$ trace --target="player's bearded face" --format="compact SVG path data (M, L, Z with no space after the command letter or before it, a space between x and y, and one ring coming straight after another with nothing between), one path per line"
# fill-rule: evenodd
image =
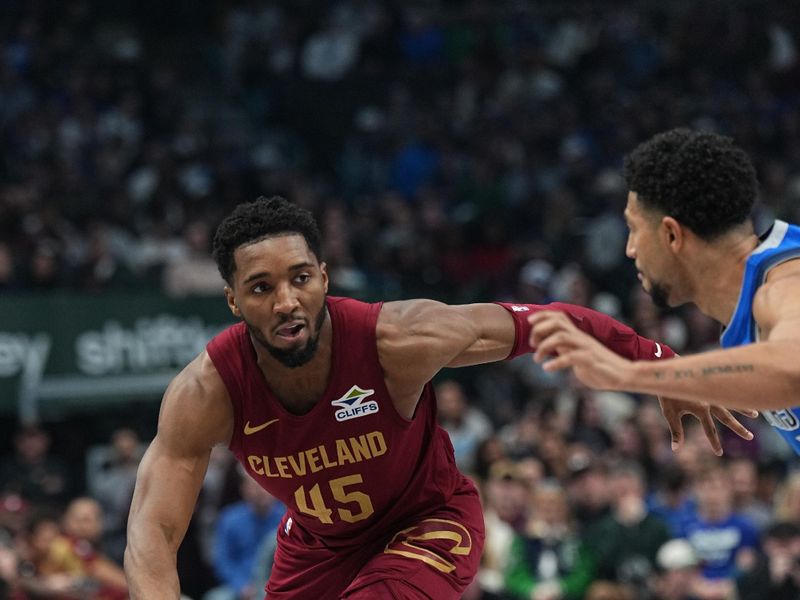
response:
M299 367L309 362L314 356L317 350L320 336L326 315L326 304L324 301L314 321L313 328L309 333L306 343L298 347L280 348L270 343L259 328L253 325L244 317L243 319L253 339L268 351L270 355L286 367L293 368ZM292 316L287 316L281 320L286 323L297 319Z
M669 288L665 285L651 280L649 288L646 290L650 296L654 304L658 307L664 309L669 308Z

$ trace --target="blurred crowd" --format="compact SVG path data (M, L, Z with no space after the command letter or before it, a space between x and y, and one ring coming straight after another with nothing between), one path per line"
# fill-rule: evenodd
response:
M800 13L790 1L632 2L474 0L415 3L369 0L89 1L4 0L0 10L0 293L73 290L92 294L160 288L170 295L220 294L222 283L208 252L214 226L235 204L279 193L312 210L320 221L333 292L371 300L423 296L454 302L497 299L539 303L558 300L595 307L686 354L715 345L720 328L692 308L660 313L641 290L624 254L622 155L656 132L681 124L731 134L756 162L762 193L755 220L761 228L777 217L800 223ZM548 375L524 357L438 382L441 419L453 438L460 466L482 486L489 534L483 567L469 598L728 600L800 598L800 483L797 460L763 423L747 422L758 432L753 443L724 435L727 461L713 460L700 430L692 429L683 450L673 455L655 399L589 391L567 377ZM125 598L119 571L126 515L141 443L133 431L119 431L84 457L50 455L47 430L21 429L0 472L2 542L0 575L11 598ZM186 594L199 599L245 598L261 585L279 504L246 484L223 452L213 463L179 562Z

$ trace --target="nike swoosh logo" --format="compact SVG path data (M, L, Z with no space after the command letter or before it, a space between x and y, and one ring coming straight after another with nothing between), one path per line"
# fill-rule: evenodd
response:
M275 419L271 420L256 426L252 427L251 426L249 421L245 424L244 429L244 435L250 435L256 433L264 429L270 425L278 421L280 419Z
M662 349L659 343L655 342L656 347L656 351L654 352L654 356L659 359L662 355Z

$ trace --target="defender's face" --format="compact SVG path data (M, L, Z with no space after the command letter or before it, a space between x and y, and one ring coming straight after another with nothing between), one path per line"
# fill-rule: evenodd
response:
M670 304L670 293L672 287L667 278L667 251L662 245L659 234L659 223L639 202L636 192L629 192L624 215L629 231L626 247L626 255L635 261L638 277L644 289L652 298L655 304L664 307Z
M319 262L301 234L288 234L275 236L236 248L234 255L236 267L231 288L226 288L226 296L232 312L244 320L253 338L286 366L300 366L312 358L325 316L325 297L329 286L325 264Z

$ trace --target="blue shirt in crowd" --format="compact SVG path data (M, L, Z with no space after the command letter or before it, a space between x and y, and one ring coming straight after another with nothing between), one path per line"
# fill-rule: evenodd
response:
M262 543L269 535L275 535L280 521L286 509L282 503L276 501L264 516L257 515L248 503L242 501L228 506L222 510L218 519L214 544L214 566L216 574L222 584L229 586L238 593L251 581L253 566Z
M747 518L734 514L719 522L713 523L703 520L700 516L696 516L690 521L684 523L684 530L681 537L685 537L692 545L700 561L703 575L710 579L731 578L736 575L736 555L742 549L747 548L756 549L758 545L758 530Z

